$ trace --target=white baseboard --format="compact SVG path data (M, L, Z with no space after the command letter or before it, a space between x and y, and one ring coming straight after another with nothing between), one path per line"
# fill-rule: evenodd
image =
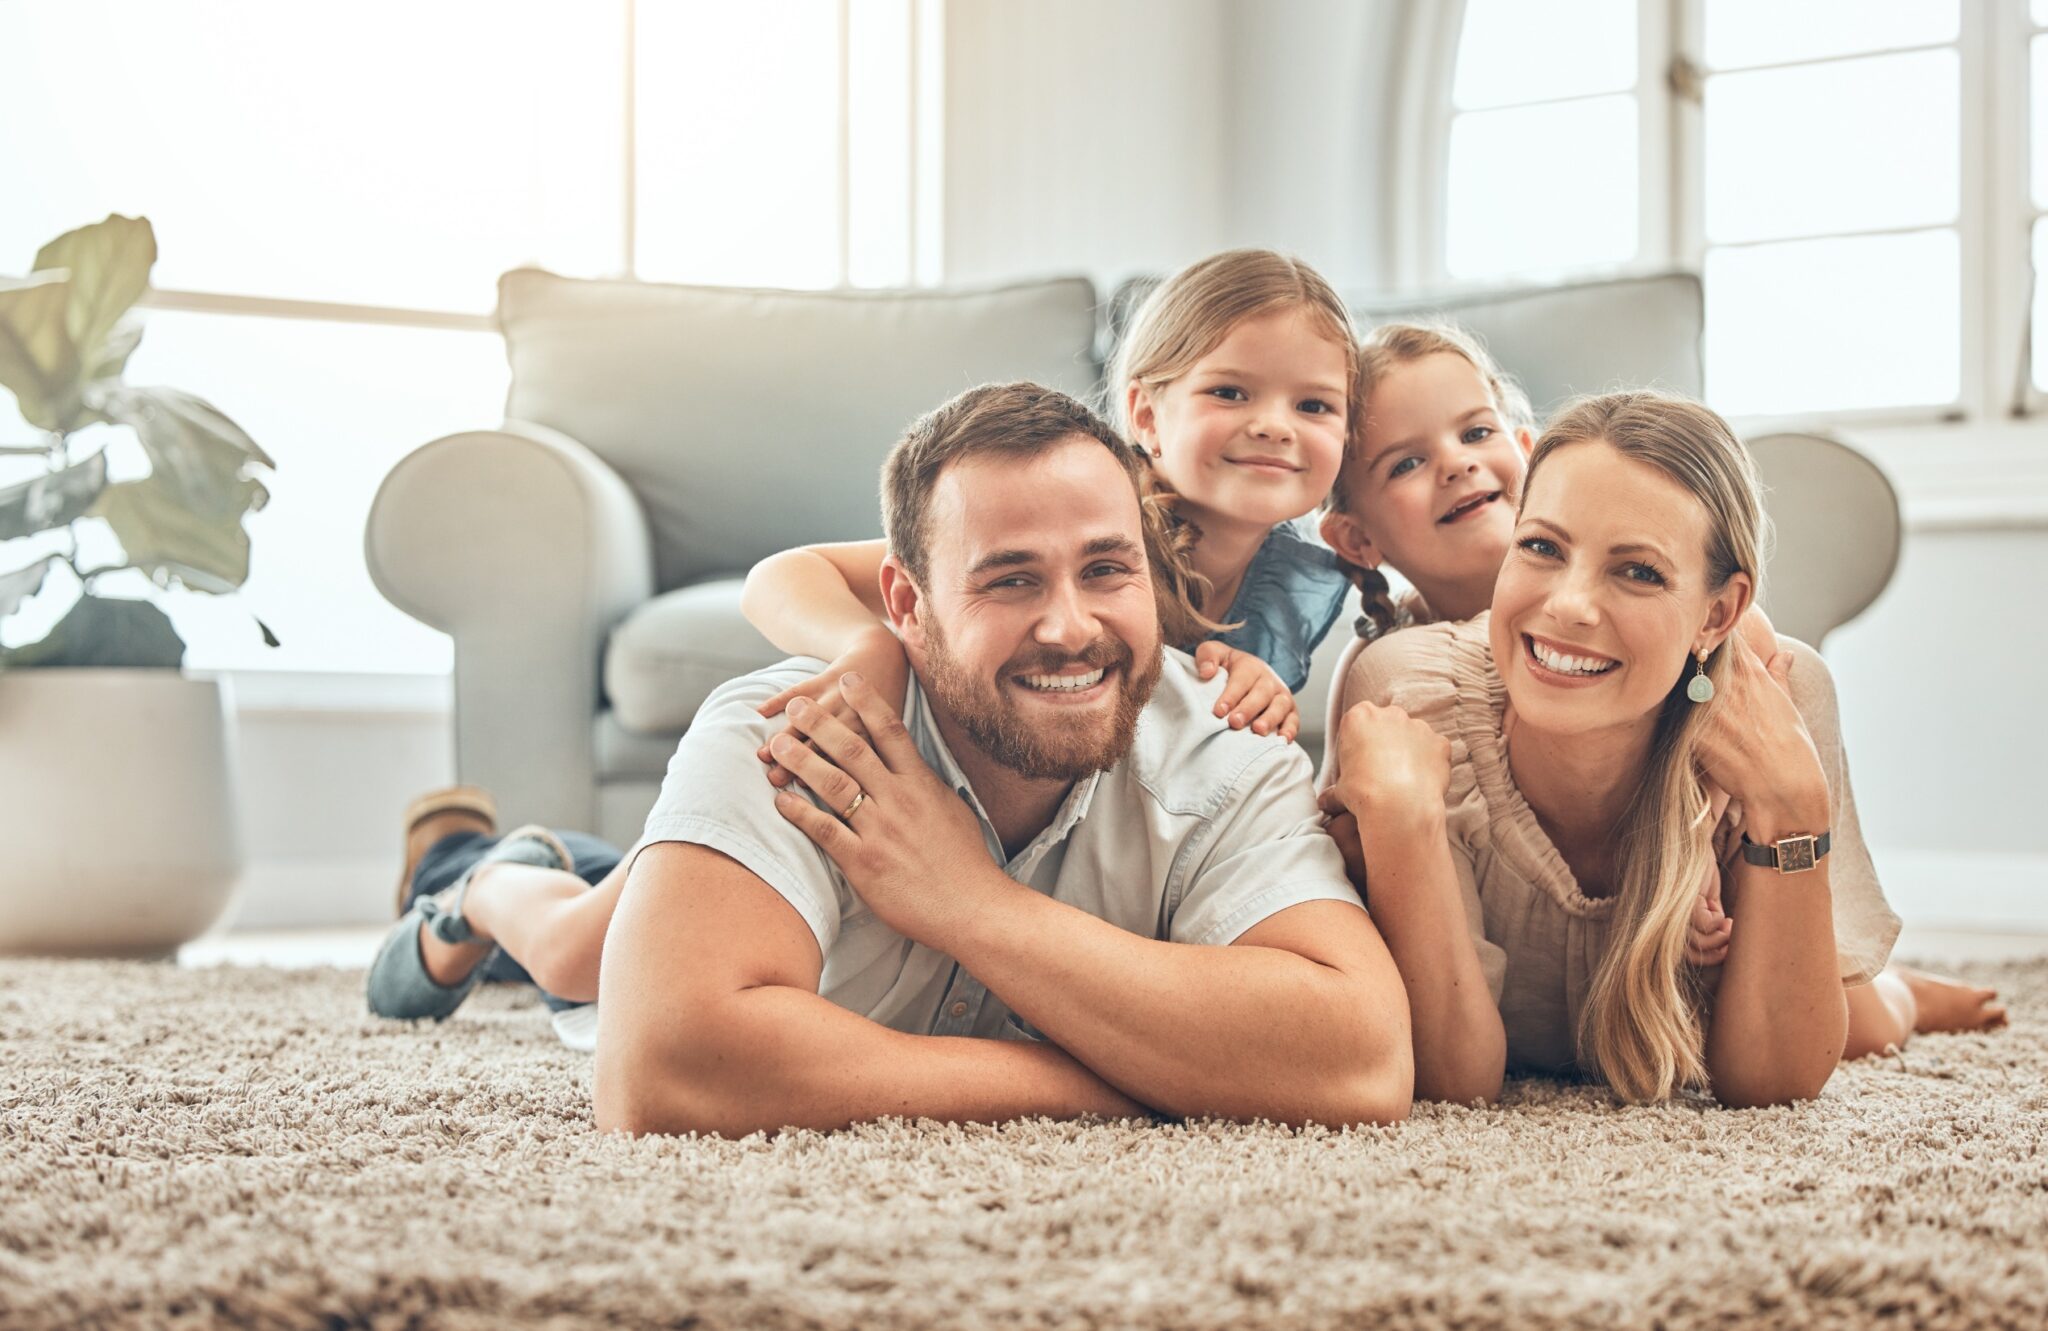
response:
M251 862L244 870L231 909L213 932L313 928L388 923L395 915L397 861L388 856L357 860Z
M1873 847L1873 856L1890 906L1909 924L1922 928L1986 933L2013 932L2048 934L2048 855L1995 854L1901 849L1883 850Z

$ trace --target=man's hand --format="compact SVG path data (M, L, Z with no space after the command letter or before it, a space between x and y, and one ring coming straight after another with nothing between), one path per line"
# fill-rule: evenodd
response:
M841 689L873 743L808 698L792 700L787 710L792 732L772 740L773 756L826 805L823 811L789 789L777 793L777 809L832 858L869 908L898 934L939 948L949 922L972 910L980 894L1016 886L991 859L973 811L924 761L896 712L857 672L841 676Z

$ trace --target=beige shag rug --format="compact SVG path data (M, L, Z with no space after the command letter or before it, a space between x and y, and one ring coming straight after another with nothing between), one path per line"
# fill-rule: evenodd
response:
M556 1044L542 1009L521 992L485 991L445 1026L412 1028L366 1017L359 972L177 969L149 964L0 961L0 1328L162 1326L875 1328L940 1326L1325 1327L2048 1326L2048 964L1975 968L2012 997L2014 1028L1987 1036L1923 1038L1900 1056L1845 1067L1816 1105L1758 1113L1688 1105L1626 1110L1587 1087L1518 1082L1497 1111L1427 1106L1398 1129L1344 1132L1214 1124L1024 1122L994 1129L894 1122L838 1134L721 1140L625 1140L592 1130L585 1058Z

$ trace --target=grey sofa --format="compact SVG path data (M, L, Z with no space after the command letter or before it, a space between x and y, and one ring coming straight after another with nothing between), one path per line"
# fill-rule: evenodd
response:
M435 439L403 459L381 485L368 522L365 557L377 586L395 606L454 637L456 762L461 778L494 789L506 819L589 829L622 844L635 840L679 736L716 684L781 656L739 614L739 585L753 561L794 544L878 535L877 473L882 458L909 419L975 382L1027 377L1085 396L1097 390L1104 347L1134 290L1104 302L1086 279L1060 279L989 288L898 292L763 292L570 279L524 269L501 279L498 315L513 375L503 425ZM1683 274L1484 295L1425 305L1465 321L1526 384L1539 410L1572 393L1632 382L1699 392L1699 284ZM1319 747L1329 675L1343 632L1325 644L1303 703L1305 744ZM1362 324L1419 307L1358 301Z

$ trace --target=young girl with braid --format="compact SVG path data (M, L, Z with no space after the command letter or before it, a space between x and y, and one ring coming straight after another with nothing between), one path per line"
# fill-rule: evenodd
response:
M1468 899L1465 907L1495 922L1514 916L1514 931L1545 927L1570 955L1560 976L1546 959L1490 978L1504 987L1500 1018L1548 1028L1542 1039L1509 1040L1511 1060L1533 1067L1602 1069L1594 1035L1609 1034L1615 990L1605 942L1615 917L1630 912L1619 873L1640 807L1595 809L1582 786L1556 811L1518 793L1511 774L1491 770L1518 718L1490 663L1459 681L1449 659L1485 641L1481 625L1441 626L1485 615L1508 568L1537 559L1515 538L1532 443L1521 395L1474 341L1451 326L1392 325L1375 331L1362 348L1363 419L1322 527L1329 544L1362 568L1394 567L1416 588L1398 601L1380 587L1338 672L1325 773L1326 804L1341 811L1333 824L1362 884L1369 866L1358 858L1358 827L1339 793L1343 765L1363 731L1387 727L1395 703L1415 713L1455 751L1463 851L1486 863L1477 879L1496 884L1486 902ZM1754 609L1754 571L1726 653L1768 662L1781 657L1802 727L1823 763L1835 813L1830 861L1837 928L1844 940L1841 977L1850 983L1844 1053L1851 1057L1902 1043L1912 1031L1992 1026L2004 1018L1992 992L1898 968L1879 972L1896 930L1861 839L1841 748L1831 681L1819 657L1799 643L1778 640ZM1749 465L1716 417L1691 404L1644 396L1613 425L1681 441L1669 454L1695 479L1711 471L1701 459L1722 458L1744 479ZM1735 921L1721 909L1725 874L1713 873L1693 896L1670 984L1712 986L1730 957ZM1548 658L1569 671L1567 687L1598 693L1617 684L1618 659L1588 653ZM1613 576L1637 597L1666 598L1669 577L1646 565L1621 560ZM1616 1087L1645 1098L1678 1084L1660 1074L1645 1082L1624 1071ZM1366 649L1393 628L1434 622L1440 627ZM1338 721L1360 701L1367 704L1354 724ZM1525 877L1526 896L1498 884Z

